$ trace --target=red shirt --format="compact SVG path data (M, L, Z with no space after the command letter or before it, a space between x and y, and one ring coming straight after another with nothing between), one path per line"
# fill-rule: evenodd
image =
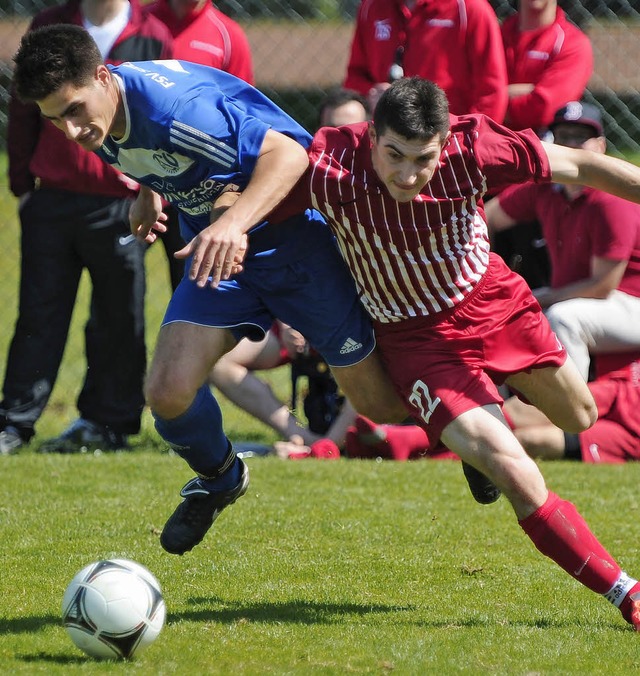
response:
M569 101L581 99L593 70L593 55L590 40L583 32L568 21L562 9L558 8L554 23L536 30L521 32L518 26L518 15L513 15L504 21L502 31L509 84L532 83L536 86L529 94L511 98L508 104L506 124L514 129L534 128L539 129L549 126L556 111Z
M616 422L627 430L635 435L640 439L640 361L635 361L628 364L626 368L606 375L588 384L597 406L598 412L598 421L605 420Z
M344 85L365 95L374 84L388 81L390 68L394 61L397 48L402 45L405 49L403 63L405 76L419 76L433 81L446 91L452 114L483 113L499 122L503 121L507 104L507 85L506 68L499 25L494 11L486 0L418 0L414 9L410 11L401 0L363 0L359 8L348 67Z
M15 96L10 99L7 140L10 186L13 193L19 196L33 189L37 178L40 185L80 193L119 197L130 196L137 184L104 162L95 154L84 150L76 143L66 139L65 135L51 123L41 117L36 104L23 104ZM106 63L119 63L126 61L165 59L172 57L172 38L167 28L154 17L144 15L137 0L130 0L131 14L129 22L111 49ZM65 23L82 25L82 16L80 10L80 0L70 0L66 4L43 10L35 16L29 30L45 25Z
M250 84L254 84L252 58L248 40L242 28L233 20L218 10L209 2L179 20L171 8L168 0L156 0L147 10L167 25L174 38L174 54L175 58L213 67L226 71L244 80Z
M544 151L533 131L513 132L483 116L452 117L451 137L443 149L438 170L420 194L410 203L400 203L391 198L372 166L370 142L366 123L338 128L322 128L316 133L310 149L311 168L308 179L314 207L324 214L336 235L340 249L355 279L365 306L375 320L386 323L448 311L468 296L486 272L489 259L489 241L481 201L487 187L534 179L539 181L550 180L550 168Z
M551 265L551 287L558 288L591 276L591 264L593 256L616 261L628 260L626 271L617 289L631 295L640 296L640 205L625 200L602 191L586 188L576 199L570 200L559 184L514 186L503 191L498 197L500 205L510 217L520 222L536 219L540 222L542 233L546 241Z

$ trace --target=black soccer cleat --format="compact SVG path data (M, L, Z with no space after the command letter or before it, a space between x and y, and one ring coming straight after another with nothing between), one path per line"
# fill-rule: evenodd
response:
M489 478L466 462L462 461L462 468L470 490L475 500L481 504L491 504L497 501L501 497L501 492Z
M205 487L202 478L195 477L186 484L181 491L181 495L184 499L165 524L160 540L162 547L169 553L181 555L189 551L201 542L213 523L224 509L233 503L246 492L249 482L249 475L248 468L242 460L238 459L241 465L241 476L238 485L232 489L225 491L211 491Z

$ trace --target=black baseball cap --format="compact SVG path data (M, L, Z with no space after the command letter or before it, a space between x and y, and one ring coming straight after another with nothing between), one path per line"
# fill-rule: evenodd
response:
M596 106L589 103L577 101L573 101L568 103L556 112L553 120L549 127L552 131L555 125L570 123L580 124L591 127L597 134L597 136L603 136L604 132L601 110Z

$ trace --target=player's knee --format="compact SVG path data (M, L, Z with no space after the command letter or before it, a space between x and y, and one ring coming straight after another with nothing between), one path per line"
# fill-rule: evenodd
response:
M584 431L590 428L596 421L598 416L595 402L589 392L589 396L579 401L574 411L573 419L566 425L562 426L565 432L576 434Z
M167 419L171 419L177 417L186 411L193 400L195 392L185 381L178 378L169 381L160 374L148 377L145 387L145 395L147 403L155 415Z

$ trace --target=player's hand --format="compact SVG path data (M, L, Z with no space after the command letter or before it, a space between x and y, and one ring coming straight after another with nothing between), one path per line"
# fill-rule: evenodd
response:
M204 229L183 248L174 254L177 259L193 258L189 272L189 278L202 288L211 276L210 286L214 288L218 286L220 281L228 279L232 274L236 274L243 269L242 263L246 252L248 239L238 226L233 225L221 227L217 224L213 224Z
M533 83L512 83L514 84L509 84L507 88L508 92L508 97L511 98L523 96L530 94L535 88Z
M307 348L307 341L301 333L289 326L281 322L280 323L280 339L283 346L287 352L289 358L293 359L297 356L304 353Z
M157 239L157 232L166 232L167 226L163 223L167 220L167 216L162 212L162 201L159 195L147 188L141 187L137 197L130 209L129 214L129 219L131 232L139 239L151 244Z
M211 276L210 286L214 288L218 286L220 281L242 271L248 243L247 235L234 223L219 222L225 212L239 199L240 193L225 192L212 204L211 217L211 225L202 231L182 249L176 252L175 256L182 259L193 256L192 262L189 273L189 278L203 288Z

